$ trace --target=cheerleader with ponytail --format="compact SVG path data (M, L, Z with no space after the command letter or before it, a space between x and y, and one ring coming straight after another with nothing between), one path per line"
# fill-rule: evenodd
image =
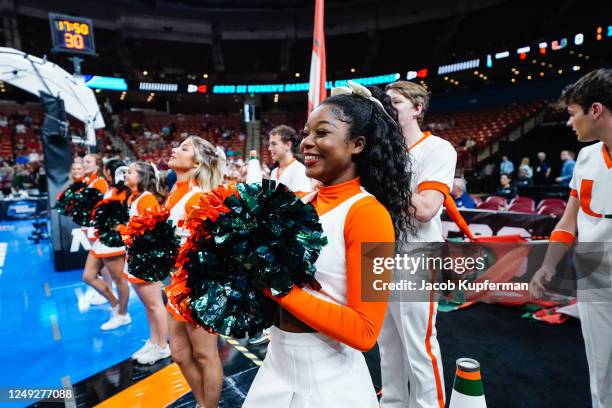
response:
M131 318L127 311L127 307L129 295L129 288L123 274L125 258L125 249L121 247L110 247L103 244L100 239L96 239L87 258L83 275L83 280L109 301L112 307L111 318L101 326L101 330L112 330L131 323ZM100 156L93 154L84 157L84 166L87 173L88 186L98 189L103 195L105 199L111 199L125 201L129 194L129 189L120 182L115 184L115 173L118 168L125 165L121 160L111 160L103 166ZM112 284L108 283L97 278L98 274L105 266L117 288L118 300L112 291ZM111 188L107 181L97 173L104 167L104 175L113 183ZM87 236L92 236L91 231Z
M315 264L318 287L295 287L285 296L269 296L280 305L279 325L271 327L271 340L264 363L259 369L243 404L244 408L336 407L375 408L379 406L370 375L362 351L370 350L375 344L383 323L387 304L385 296L374 299L362 299L362 258L392 257L396 233L413 223L407 212L410 202L408 162L403 137L392 110L383 96L379 99L370 90L349 81L349 87L332 91L332 97L326 99L310 115L304 129L300 149L305 159L306 175L322 183L319 190L306 196L303 200L312 203L316 210L328 243L322 250ZM362 243L389 243L362 254ZM391 271L386 268L380 279L384 282L390 279Z
M176 228L176 233L183 244L191 233L184 226L184 222L192 207L196 205L204 192L210 191L222 183L223 179L226 159L222 151L200 137L190 136L178 147L173 149L168 165L176 172L177 181L164 205L170 212L170 220ZM217 347L217 336L187 322L172 308L170 300L167 307L172 316L169 320L170 347L173 360L177 363L191 388L198 404L204 407L218 407L223 381L223 371ZM166 290L167 297L171 298L175 290L186 282L179 282L179 277L175 275Z
M167 343L168 328L167 323L167 315L164 305L161 291L162 287L160 281L150 282L137 278L129 273L129 261L125 263L124 275L131 284L144 306L149 327L150 335L144 346L133 354L132 358L136 360L141 364L152 364L159 360L170 356L170 350ZM130 165L125 178L125 185L131 189L132 193L128 200L129 215L130 219L143 216L148 212L157 210L163 198L159 190L159 181L157 172L153 165L142 161L138 161Z

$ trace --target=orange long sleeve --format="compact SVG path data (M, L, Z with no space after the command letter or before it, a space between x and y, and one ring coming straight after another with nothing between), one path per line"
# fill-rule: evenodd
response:
M92 187L98 190L103 194L105 194L108 190L109 186L107 182L104 178L99 177L94 180Z
M340 305L322 299L302 289L296 287L286 296L273 298L285 309L317 331L361 351L367 351L373 347L377 339L384 320L387 302L364 302L361 298L361 244L369 242L385 242L394 243L395 237L391 217L385 208L372 197L367 197L354 204L348 214L345 222L344 233L346 252L346 269L347 305ZM384 249L384 253L377 253L376 256L393 257L393 246L388 246L389 250Z
M153 209L159 207L159 204L157 200L154 195L150 194L146 195L140 199L137 205L137 209L139 214L143 214L145 213L147 209Z

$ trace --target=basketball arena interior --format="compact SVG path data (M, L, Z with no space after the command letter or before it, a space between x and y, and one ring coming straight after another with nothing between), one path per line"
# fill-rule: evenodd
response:
M612 191L612 73L612 6L607 2L499 0L416 1L362 0L61 0L0 0L0 405L10 407L217 407L548 408L612 408L612 297L600 309L581 299L572 275L580 262L564 258L567 276L547 299L530 297L547 246L571 236L577 247L592 230L602 257L612 237L612 199L599 199ZM367 257L366 241L386 242L389 236L409 242L435 241L444 253L477 250L488 254L484 272L425 271L429 279L464 279L489 285L484 292L446 286L420 300L367 299L365 263L351 276L353 256ZM610 261L606 262L602 287L610 292ZM332 202L354 187L354 196L336 207ZM496 279L526 285L491 289ZM266 283L269 277L289 284L284 291ZM227 291L214 296L208 278ZM426 229L433 239L411 239ZM563 227L573 211L572 231ZM359 131L356 125L366 110L368 115ZM219 307L225 320L212 320ZM407 120L402 103L415 114Z

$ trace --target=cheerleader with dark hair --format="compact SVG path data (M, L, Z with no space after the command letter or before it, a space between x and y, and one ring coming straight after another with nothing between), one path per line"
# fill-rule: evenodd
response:
M104 297L111 305L111 318L101 326L101 330L112 330L131 323L131 318L127 310L129 295L129 288L123 274L125 258L125 247L108 247L96 239L87 258L82 279ZM104 195L104 199L115 199L121 201L125 201L129 195L129 189L120 180L117 184L115 178L117 170L126 164L119 160L112 160L103 165L98 155L91 154L84 157L84 164L85 170L88 174L88 187L96 188ZM105 266L117 288L118 298L114 295L111 284L97 278L98 274ZM99 172L102 166L107 179L111 180L112 186L110 186L105 178L99 176ZM91 236L91 231L87 234Z
M411 228L413 222L409 215L410 197L410 175L404 140L387 97L381 95L379 100L366 88L349 81L349 87L339 90L341 94L330 97L311 113L304 129L300 149L305 159L306 175L321 182L321 189L303 198L314 205L328 241L315 264L317 269L315 277L322 286L319 290L295 287L285 297L271 297L281 306L280 326L271 328L271 340L263 366L259 370L244 403L243 408L285 408L326 407L377 408L378 402L363 353L374 346L382 326L387 304L385 296L368 303L362 299L361 275L362 243L389 243L376 251L375 257L392 257L396 233ZM390 271L386 270L381 276L382 281L390 281Z

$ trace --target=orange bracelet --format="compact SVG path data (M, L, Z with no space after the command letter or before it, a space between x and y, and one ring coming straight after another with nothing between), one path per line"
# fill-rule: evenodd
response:
M563 230L554 230L551 234L549 240L551 242L567 243L570 244L575 242L576 241L576 237L571 233L567 231Z

